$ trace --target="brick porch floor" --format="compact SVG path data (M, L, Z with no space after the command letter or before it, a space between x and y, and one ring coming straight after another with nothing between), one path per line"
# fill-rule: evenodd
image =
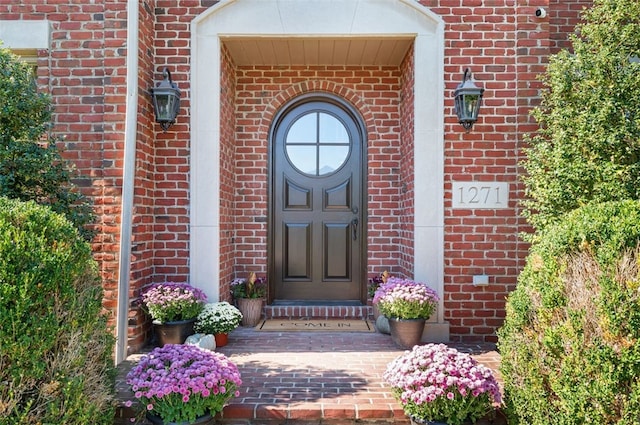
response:
M238 328L229 335L229 345L216 349L232 359L239 366L243 382L240 397L234 399L212 423L223 424L291 424L310 425L383 424L388 425L409 424L400 407L381 378L388 363L403 352L392 343L389 335L377 333L306 332L263 332L248 328ZM491 345L450 344L460 350L471 353L478 361L497 371L500 356ZM123 382L125 373L141 355L134 355L121 365L118 387L118 397L122 403L131 395ZM120 408L115 424L131 423L129 418L134 414L130 409ZM501 425L505 423L501 418L494 421L494 425Z

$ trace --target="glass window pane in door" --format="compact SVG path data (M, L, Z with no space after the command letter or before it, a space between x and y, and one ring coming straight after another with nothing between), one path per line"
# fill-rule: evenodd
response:
M326 175L334 172L344 164L349 154L349 146L321 145L319 148L319 156L318 175Z
M333 116L325 113L319 113L319 143L349 143L349 138L346 129L341 121L340 121Z
M297 119L290 128L286 137L286 143L304 143L315 144L317 141L317 113L310 113Z
M301 172L313 175L317 175L317 153L316 146L315 144L311 146L297 145L287 145L286 150L290 163Z

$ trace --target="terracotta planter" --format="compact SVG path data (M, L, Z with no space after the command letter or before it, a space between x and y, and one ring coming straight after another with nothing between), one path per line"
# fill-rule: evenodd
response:
M424 319L405 319L389 318L389 327L392 340L399 348L410 349L414 346L420 344L426 320Z
M154 321L153 325L159 346L162 347L167 344L182 344L185 342L186 338L194 334L194 325L196 318L192 319L162 323Z
M222 347L228 344L228 334L226 333L215 333L214 336L216 344L216 347Z
M146 413L146 418L154 425L201 425L208 424L212 423L213 417L209 414L196 418L196 420L192 422L185 421L183 422L165 422L159 417L150 413Z
M237 300L237 306L243 315L242 324L244 326L256 326L260 321L262 317L262 313L264 300L261 298L241 298Z

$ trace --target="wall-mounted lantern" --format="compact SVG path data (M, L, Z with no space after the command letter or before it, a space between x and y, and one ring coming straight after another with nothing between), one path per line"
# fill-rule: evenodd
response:
M471 78L470 70L467 68L464 73L462 82L457 87L454 94L455 98L455 109L459 122L468 132L477 120L480 107L483 95L484 88L477 87Z
M164 79L156 87L151 89L152 95L156 122L159 122L164 132L173 124L174 124L180 108L180 97L181 93L176 84L172 82L170 71L164 67L163 74Z

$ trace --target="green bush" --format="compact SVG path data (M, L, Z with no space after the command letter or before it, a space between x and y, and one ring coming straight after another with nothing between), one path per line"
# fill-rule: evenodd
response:
M24 202L0 197L0 425L30 424L113 424L114 369L112 360L113 340L102 312L102 292L98 271L89 246L80 236L76 228L62 216L32 202Z
M636 0L595 0L593 7L584 12L585 23L576 28L576 35L572 38L573 52L563 51L551 57L547 72L541 77L546 89L542 93L541 105L532 112L540 126L540 131L532 138L523 163L527 173L523 179L526 186L525 215L535 228L541 228L554 223L566 213L587 203L640 198L640 80L640 2Z
M499 331L499 349L502 355L501 370L504 379L506 404L514 423L532 425L563 424L639 424L640 418L640 202L628 200L587 205L568 214L560 222L541 231L531 250L515 291L509 295L505 324Z
M31 67L14 55L7 49L0 48L0 195L25 201L32 200L40 204L49 206L55 211L64 215L78 228L84 238L90 240L95 233L90 227L95 218L90 200L81 193L73 183L74 174L72 164L64 160L57 145L62 140L49 136L48 131L50 126L52 105L50 97L38 91L34 81Z

